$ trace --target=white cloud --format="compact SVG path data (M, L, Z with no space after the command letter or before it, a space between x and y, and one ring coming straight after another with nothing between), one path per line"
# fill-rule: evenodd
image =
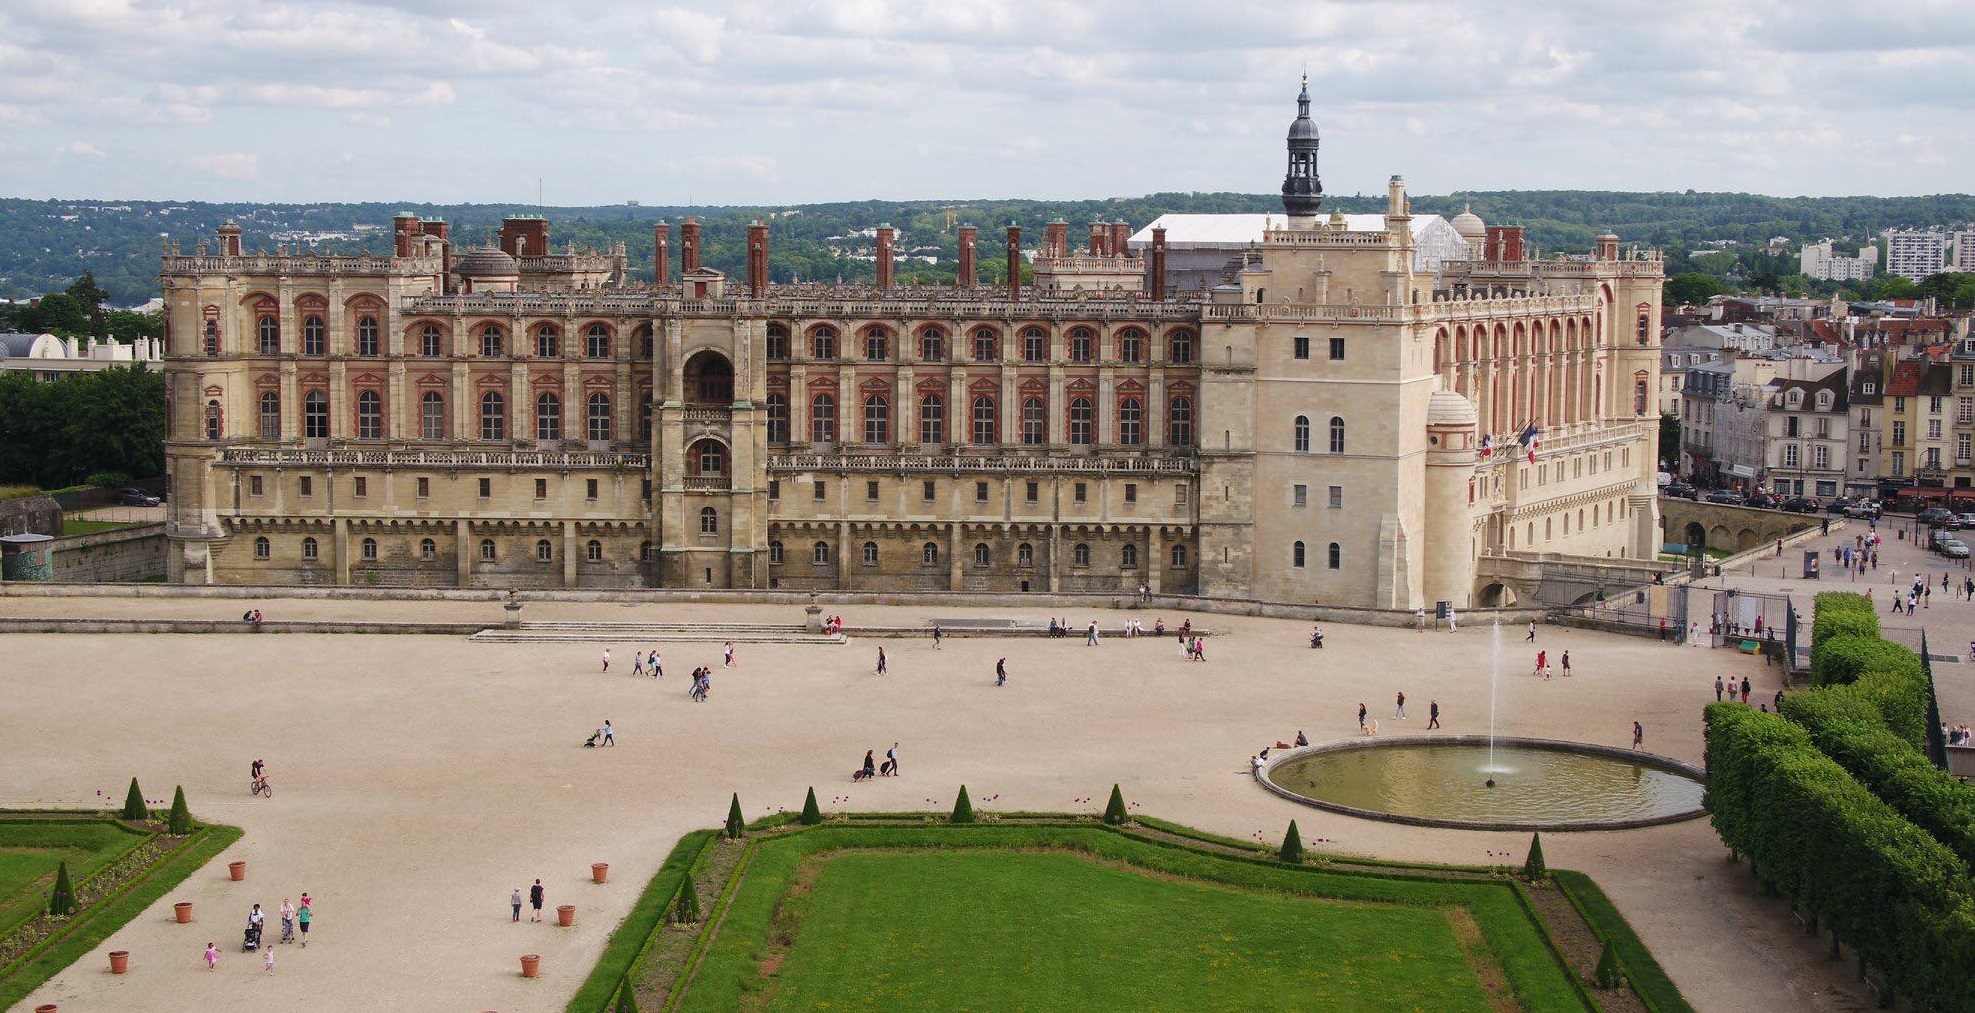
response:
M80 140L75 140L63 145L58 146L54 151L59 156L66 156L85 157L101 159L107 157L106 152L94 144Z
M227 152L186 157L181 161L185 166L203 174L222 180L248 181L260 179L259 154L244 152Z

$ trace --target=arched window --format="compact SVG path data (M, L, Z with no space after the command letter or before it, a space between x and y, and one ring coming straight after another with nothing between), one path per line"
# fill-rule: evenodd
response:
M877 566L879 559L878 547L875 542L867 541L861 546L861 558L864 566Z
M973 555L974 565L978 567L985 567L991 564L991 551L987 543L977 543L973 549Z
M1182 569L1187 566L1188 554L1186 545L1180 544L1172 547L1170 555L1171 567L1177 569Z
M586 542L585 553L588 562L601 562L603 558L603 547L600 540L592 539Z
M488 391L480 400L480 419L481 439L487 441L502 441L506 439L504 398L499 392Z
M259 396L259 434L264 439L279 439L281 434L281 411L279 394L273 391L266 391Z
M303 340L303 354L309 356L321 356L326 354L326 327L323 317L316 315L310 315L304 318L302 326Z
M420 556L423 561L432 561L436 559L436 544L433 539L427 538L420 541Z
M1135 446L1143 443L1142 405L1137 398L1124 398L1119 401L1117 410L1118 420L1118 444L1128 446Z
M1087 543L1076 543L1073 548L1073 566L1086 567L1090 565L1090 549Z
M640 392L639 403L639 439L649 441L652 435L652 430L654 407L652 400L652 393L649 389L645 389ZM784 423L784 442L786 442L786 424L787 408L785 400L783 407Z
M1329 452L1333 454L1341 454L1345 452L1345 421L1340 417L1332 416L1328 424L1328 444Z
M538 358L551 359L560 357L559 330L552 324L543 324L538 327L536 333L536 354Z
M496 560L497 556L496 543L491 539L482 539L479 543L479 555L481 560L491 562Z
M1292 566L1296 568L1303 568L1306 564L1306 550L1305 543L1299 540L1294 542L1292 548Z
M1293 450L1298 453L1307 453L1310 449L1310 424L1307 417L1299 415L1295 417L1293 424Z
M884 361L888 359L890 353L888 332L882 328L874 327L866 331L864 337L864 356L867 361Z
M1071 402L1069 408L1068 442L1073 445L1089 445L1093 442L1094 418L1093 406L1091 400L1085 397L1076 397Z
M425 324L420 331L419 351L420 357L435 358L443 355L443 343L442 332L438 326L433 324Z
M378 544L375 538L365 537L360 544L360 555L363 560L376 560L378 556Z
M651 559L653 544L649 541L641 541L639 548L639 562L646 563ZM771 543L771 562L780 563L780 542Z
M863 408L864 440L865 444L885 444L890 442L889 411L889 403L887 398L881 395L872 395L865 400Z
M311 390L304 395L304 437L310 439L327 439L329 435L329 401L326 393L319 390Z
M999 360L999 337L997 332L991 328L982 327L973 332L973 360L977 362L994 362Z
M774 565L781 565L784 561L784 544L778 540L771 540L768 547L769 551L769 564Z
M933 566L939 564L939 548L937 543L928 541L922 545L922 565Z
M1093 360L1094 333L1088 328L1078 327L1069 331L1069 360L1076 363L1087 363Z
M1143 333L1135 328L1125 328L1119 332L1118 342L1119 360L1124 363L1139 363L1143 355Z
M826 542L819 540L812 545L812 564L817 565L828 565L831 560L831 552L830 545Z
M544 392L537 397L536 410L536 439L544 441L553 441L562 439L562 430L560 400L554 393Z
M357 401L357 438L364 440L377 440L382 438L382 402L379 394L372 390L366 390L359 393Z
M820 360L831 360L836 359L837 333L833 328L826 326L819 326L812 331L812 358Z
M303 560L316 560L319 556L319 549L317 540L313 537L305 537L301 542L302 556Z
M771 361L784 361L790 358L790 341L787 327L779 323L770 323L766 331L766 357Z
M1017 548L1017 566L1026 568L1034 566L1034 549L1029 543L1020 543Z
M256 559L265 560L271 558L271 542L266 536L260 536L255 538L253 545L253 554Z
M1023 400L1021 423L1021 440L1024 445L1034 446L1046 444L1048 435L1046 403L1039 397L1030 397Z
M1121 547L1121 566L1126 569L1135 569L1138 565L1139 550L1135 543L1128 543Z
M1635 381L1633 395L1633 408L1635 416L1645 415L1648 398L1648 385L1646 380L1642 378Z
M972 407L973 421L973 443L985 445L998 443L998 422L995 401L990 397L984 395L974 398Z
M586 330L585 354L588 359L607 359L611 357L611 335L607 325L600 323L593 323Z
M922 444L937 445L945 442L945 428L943 398L936 394L928 394L921 399L919 408L920 440Z
M614 439L613 409L609 396L601 391L591 394L587 401L587 440L597 442L606 442Z
M1033 363L1040 363L1048 361L1049 354L1047 332L1039 327L1029 327L1024 330L1022 335L1023 361Z
M356 355L366 357L377 357L381 352L379 338L379 327L377 319L373 316L366 315L358 318L356 325Z
M1167 444L1174 447L1190 447L1193 443L1193 408L1189 397L1181 395L1172 397L1169 404Z
M703 507L699 513L699 529L701 534L717 534L719 527L718 513L714 507Z
M279 319L274 314L260 316L257 323L259 354L266 356L274 356L280 353Z
M945 334L941 328L929 327L920 334L920 358L928 362L942 362L946 359Z
M770 394L767 398L767 439L770 444L787 444L790 439L789 407L787 398L780 394Z
M536 559L541 562L552 562L554 557L552 543L546 539L540 539L536 544Z
M810 413L811 431L811 443L833 443L836 439L836 402L832 395L825 393L816 395L812 400Z
M443 440L446 435L446 422L444 398L438 391L429 391L421 396L420 407L420 435L423 440Z
M697 445L698 453L697 460L698 474L705 476L725 475L725 448L715 440L707 439L702 441Z
M1339 543L1333 542L1328 544L1327 554L1328 568L1332 570L1336 570L1340 569L1341 561L1341 548Z
M1194 360L1194 336L1190 331L1180 330L1172 333L1169 337L1169 361L1176 365L1191 364Z
M503 353L503 347L504 335L502 330L497 324L487 324L482 328L480 336L480 356L489 358L500 357Z
M219 355L220 347L220 335L217 321L213 319L208 319L205 324L204 339L204 349L206 356L215 357Z

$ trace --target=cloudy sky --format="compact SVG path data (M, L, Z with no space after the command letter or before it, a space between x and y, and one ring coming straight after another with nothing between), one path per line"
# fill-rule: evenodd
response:
M1330 192L1379 192L1396 171L1420 194L1472 189L1702 189L1784 194L1914 194L1969 190L1975 152L1975 20L1964 0L1725 0L1656 2L1427 0L765 0L727 3L513 0L8 0L0 4L0 196L243 200L534 201L539 181L548 204L712 204L992 196L1088 198L1174 190L1273 191L1299 75L1307 66L1324 141L1322 175Z

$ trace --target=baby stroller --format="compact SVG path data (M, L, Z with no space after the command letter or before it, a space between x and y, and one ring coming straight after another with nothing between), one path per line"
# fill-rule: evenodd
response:
M261 946L263 925L250 923L245 930L243 945L243 952L256 952Z

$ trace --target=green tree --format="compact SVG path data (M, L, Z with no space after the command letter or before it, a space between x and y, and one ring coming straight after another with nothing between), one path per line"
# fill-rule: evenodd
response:
M807 794L799 819L803 825L818 825L824 821L818 805L813 787L809 787Z
M1663 302L1668 305L1696 304L1704 303L1711 297L1725 293L1728 289L1726 285L1716 277L1698 272L1688 272L1675 275L1667 280L1663 289Z
M121 815L124 820L140 821L147 818L148 812L145 799L139 787L137 780L134 776L131 780Z
M1682 428L1679 414L1672 413L1662 414L1660 421L1658 444L1659 459L1671 470L1677 470L1681 459L1681 440Z
M110 294L98 284L92 272L85 269L80 276L66 289L66 294L82 303L86 310L93 311L100 309L110 298Z
M87 334L89 330L91 308L75 297L64 293L52 293L42 297L23 318L29 330L71 336Z
M1540 838L1540 833L1532 833L1532 839L1522 872L1524 878L1532 882L1540 880L1547 876L1547 869L1544 858Z
M1279 860L1288 864L1299 864L1303 861L1304 849L1296 821L1292 820L1289 825L1279 851Z
M738 797L737 792L732 795L729 812L724 823L724 832L729 839L738 839L743 833L745 823Z
M950 818L950 824L970 824L976 822L976 818L965 784L960 787Z
M73 889L65 859L58 864L58 872L51 896L48 911L50 915L58 918L73 915L76 910L76 903Z
M176 836L185 836L192 831L192 822L182 785L176 787L168 821L169 832Z
M1865 282L1864 293L1868 300L1912 299L1919 296L1919 286L1911 280L1899 275L1883 275Z
M1108 824L1121 825L1128 823L1130 818L1127 807L1122 795L1120 786L1115 783L1102 819Z

